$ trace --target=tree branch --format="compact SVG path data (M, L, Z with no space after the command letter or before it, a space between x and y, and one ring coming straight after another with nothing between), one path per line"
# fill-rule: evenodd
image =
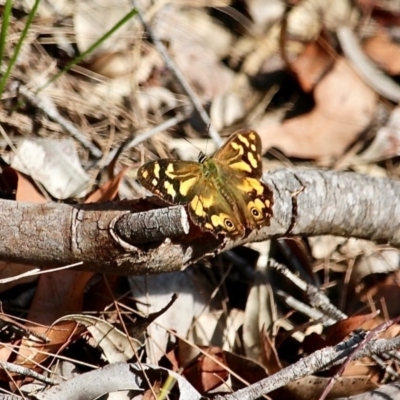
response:
M270 186L274 197L273 215L270 226L252 232L244 239L234 242L217 238L195 226L189 221L184 207L171 207L155 209L151 199L99 204L73 205L50 203L42 205L2 200L0 204L0 260L49 267L65 265L83 261L82 269L105 273L130 274L143 274L169 272L183 268L208 254L215 254L247 242L292 235L315 236L325 234L368 239L387 243L400 248L400 202L394 201L400 198L400 181L371 177L352 173L312 170L281 169L264 175L264 182Z

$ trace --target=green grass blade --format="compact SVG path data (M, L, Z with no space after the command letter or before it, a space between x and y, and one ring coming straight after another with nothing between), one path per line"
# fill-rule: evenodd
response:
M36 0L33 7L30 12L24 28L19 39L14 52L10 61L9 61L7 69L5 73L0 82L0 99L1 97L8 79L11 73L12 69L15 64L17 58L21 49L23 43L26 37L35 15L40 2L40 0Z
M12 0L7 0L4 7L2 19L2 23L0 35L0 66L4 65L3 64L3 59L6 43L7 32L10 20L10 18L12 7Z
M107 39L123 25L134 16L138 13L135 9L133 9L119 21L108 31L102 36L85 51L75 58L69 63L58 73L49 80L46 84L39 88L36 92L37 93L42 90L57 79L62 75L69 71L72 67L80 62L88 55Z

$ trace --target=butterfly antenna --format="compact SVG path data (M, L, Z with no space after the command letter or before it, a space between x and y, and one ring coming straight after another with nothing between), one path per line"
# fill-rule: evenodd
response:
M205 162L208 158L206 154L205 154L201 151L200 150L198 158L198 162L201 163Z

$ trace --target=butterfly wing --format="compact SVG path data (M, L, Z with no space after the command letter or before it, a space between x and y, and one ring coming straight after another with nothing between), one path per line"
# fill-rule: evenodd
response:
M228 235L233 238L242 237L248 229L254 229L261 226L268 225L272 214L272 191L259 180L262 174L261 149L261 140L256 132L249 130L241 130L233 135L212 158L205 158L197 162L164 159L144 164L138 171L139 182L147 189L168 203L175 204L188 205L188 210L193 223L216 235L221 234Z
M138 180L144 187L168 203L173 204L188 205L189 214L193 223L210 232L216 235L220 233L228 234L234 237L244 235L244 227L240 220L240 212L236 209L236 205L228 202L217 189L214 180L208 179L204 176L204 170L207 168L201 163L168 159L163 159L144 164L138 171Z
M165 201L171 204L176 204L183 205L187 204L191 201L195 194L200 181L202 181L203 175L198 163L196 162L167 159L163 159L155 161L149 162L139 168L137 176L141 185Z
M251 177L244 177L239 179L237 176L232 177L230 173L231 179L228 187L232 190L232 194L235 199L235 203L242 214L244 223L247 229L252 230L265 226L269 226L272 215L273 194L270 188L259 180ZM220 175L224 176L223 171Z
M241 216L242 215L238 209L236 203L229 201L217 187L216 181L209 179L204 179L201 183L196 193L189 204L188 210L191 218L194 223L204 229L216 235L221 234L228 235L233 238L242 237L245 232L245 228Z
M245 176L251 177L256 179L260 179L262 175L261 146L261 140L258 134L251 130L239 130L233 134L223 146L216 152L212 158L221 165L225 166L230 169L233 176L237 176L241 178Z
M259 136L256 132L249 130L242 130L235 133L217 153L213 157L218 166L218 175L222 182L226 182L226 191L233 199L232 203L236 204L239 211L241 212L244 223L247 228L252 230L262 226L268 225L272 214L273 197L271 189L260 181L262 174L261 147L261 140Z

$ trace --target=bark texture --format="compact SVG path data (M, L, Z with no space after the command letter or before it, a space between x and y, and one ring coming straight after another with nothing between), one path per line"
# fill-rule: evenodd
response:
M326 234L375 240L400 248L400 181L372 177L351 173L315 170L281 169L265 174L263 180L272 188L274 195L273 215L270 226L250 233L246 238L238 242L231 242L202 231L188 221L184 207L169 207L142 212L144 208L154 207L149 199L143 200L140 204L133 202L94 204L74 206L52 203L38 205L4 200L0 202L0 260L47 267L66 265L82 261L82 269L105 273L132 274L158 273L179 270L207 254L215 254L246 242L265 240L270 238L297 235L310 236Z

